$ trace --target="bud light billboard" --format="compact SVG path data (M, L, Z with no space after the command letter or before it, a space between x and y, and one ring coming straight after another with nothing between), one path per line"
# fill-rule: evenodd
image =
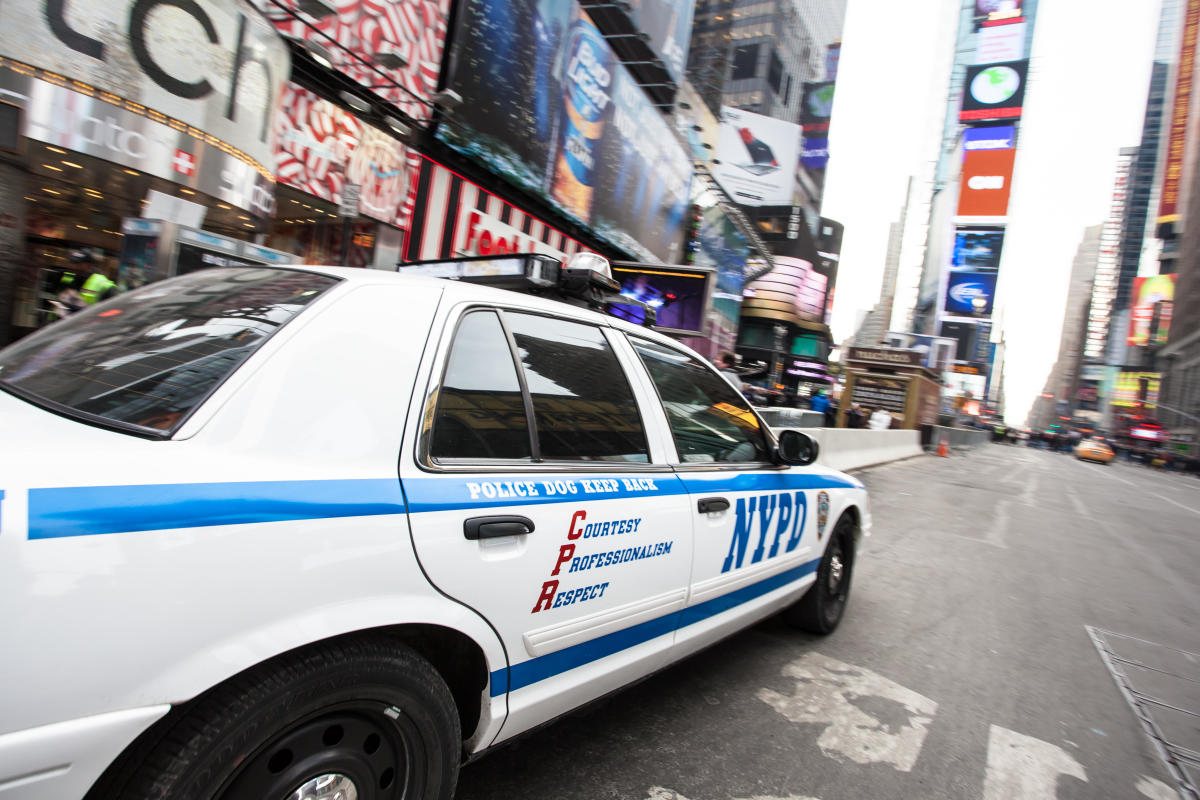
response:
M447 86L464 99L438 126L437 137L455 149L483 163L515 186L539 195L568 218L585 227L608 243L647 262L676 262L682 255L684 217L690 198L691 162L664 119L616 58L601 34L574 0L465 0L460 10L449 64Z
M958 272L951 271L948 275L948 284L945 302L945 314L950 315L980 317L989 317L992 311L997 275L993 272L966 271Z

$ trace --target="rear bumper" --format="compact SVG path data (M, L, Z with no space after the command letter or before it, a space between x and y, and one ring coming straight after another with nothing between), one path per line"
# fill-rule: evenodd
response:
M170 706L163 705L115 712L28 729L0 735L0 800L80 800L111 762L142 732L168 712Z

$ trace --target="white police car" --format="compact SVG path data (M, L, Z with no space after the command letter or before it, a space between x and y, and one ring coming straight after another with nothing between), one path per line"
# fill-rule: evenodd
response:
M651 330L545 298L436 278L340 268L239 268L202 271L147 286L74 315L0 351L0 637L0 798L180 798L450 798L461 761L781 610L806 629L828 633L843 615L858 540L870 525L862 483L811 463L817 446L796 430L774 438L723 376L685 347Z

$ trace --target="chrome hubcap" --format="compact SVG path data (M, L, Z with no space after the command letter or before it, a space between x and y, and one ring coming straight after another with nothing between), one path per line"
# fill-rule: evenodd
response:
M842 579L844 572L844 564L840 552L835 552L831 558L828 582L828 587L831 594L836 593Z
M358 794L355 784L345 775L334 773L327 773L309 780L299 787L289 796L288 800L357 800Z

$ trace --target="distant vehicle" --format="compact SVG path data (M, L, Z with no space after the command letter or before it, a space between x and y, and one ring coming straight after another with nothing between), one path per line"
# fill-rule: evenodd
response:
M587 269L520 258L516 263L453 262L423 267L426 276L330 267L206 269L142 287L77 312L0 351L0 547L0 641L5 644L0 702L0 796L17 800L197 800L378 798L448 800L463 760L686 657L773 613L813 633L831 633L846 609L859 541L871 528L867 492L859 479L814 463L818 444L799 430L772 432L726 377L688 348L648 328L551 299L553 287L618 288L606 263ZM542 297L467 283L467 272L501 281L534 281Z
M1114 451L1107 443L1099 439L1092 438L1081 441L1074 451L1077 459L1108 464L1113 460Z

